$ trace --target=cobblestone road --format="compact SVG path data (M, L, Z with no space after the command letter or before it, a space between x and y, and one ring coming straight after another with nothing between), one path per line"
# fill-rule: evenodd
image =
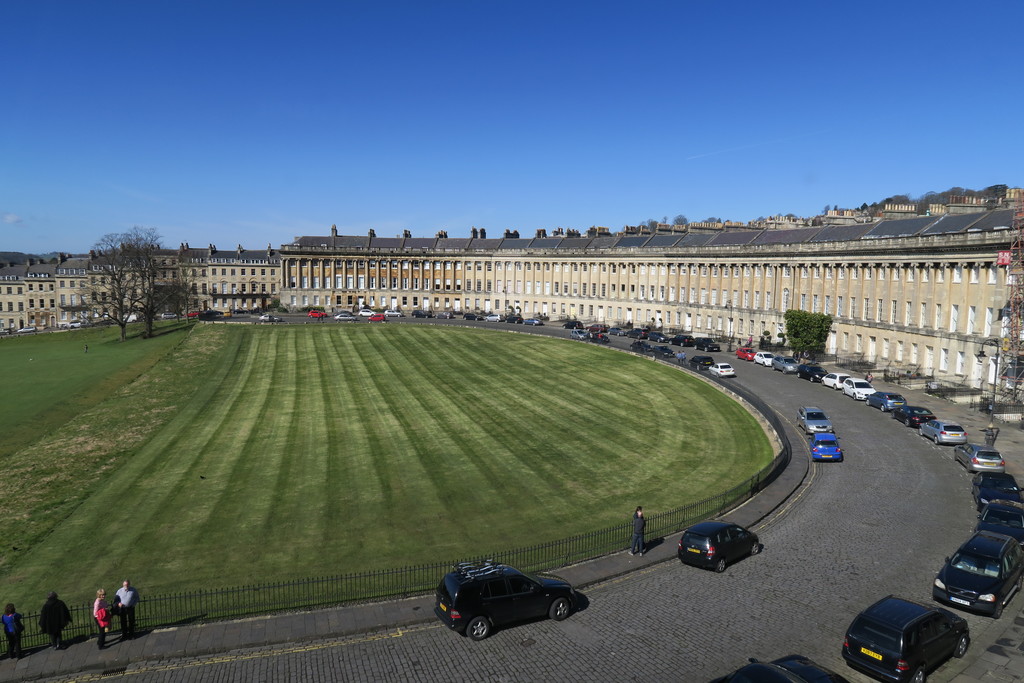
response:
M748 657L770 659L796 652L807 655L855 681L867 680L846 667L839 655L845 628L860 609L890 592L929 603L931 582L940 564L972 531L976 515L970 499L969 477L952 460L950 449L937 447L883 414L825 388L746 363L738 363L738 381L762 396L771 396L780 413L791 421L799 405L818 405L830 413L848 458L843 464L813 464L806 487L758 528L765 551L718 574L668 562L586 589L583 607L565 622L542 621L498 631L487 640L476 644L435 624L332 641L232 653L204 659L138 663L121 676L103 676L104 681L353 681L376 680L431 681L703 681L742 665ZM992 639L1004 624L968 615L974 640ZM953 661L930 678L934 681L950 681L962 665ZM792 434L798 457L806 455L797 432ZM1019 611L1018 597L1004 619ZM70 680L99 680L98 676L82 675Z

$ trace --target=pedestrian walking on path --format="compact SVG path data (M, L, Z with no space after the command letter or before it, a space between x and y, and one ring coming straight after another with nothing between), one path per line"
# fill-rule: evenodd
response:
M22 658L21 638L24 627L22 620L22 615L16 611L14 604L8 603L5 608L2 618L3 629L7 642L7 649L8 659Z
M636 510L633 517L633 532L631 544L630 555L634 555L638 554L642 556L645 552L644 537L646 520L643 514L642 506L637 506Z
M94 601L93 612L98 629L98 648L102 650L105 646L106 633L111 623L108 603L106 602L104 589L99 589L96 594L96 600Z
M54 649L61 649L61 634L64 628L72 623L71 616L67 605L59 599L57 593L51 591L40 611L39 626L41 631L50 636L51 644Z
M139 600L139 592L131 585L130 580L125 579L121 587L116 594L120 601L121 607L118 615L120 621L121 639L130 639L134 637L136 624L135 617L135 607Z

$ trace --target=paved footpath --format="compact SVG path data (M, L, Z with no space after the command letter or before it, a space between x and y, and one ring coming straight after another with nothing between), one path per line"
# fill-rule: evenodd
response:
M99 652L93 640L74 643L64 651L36 650L18 661L0 660L0 681L31 680L176 680L186 669L215 664L277 657L283 659L330 648L340 643L379 641L434 623L432 595L410 599L357 605L315 611L154 630L122 644L114 635L108 648ZM1024 597L1017 597L1001 620L1003 628L990 630L998 636L986 642L976 639L964 660L951 660L937 671L930 680L964 683L1024 682ZM557 572L580 588L608 583L624 573L648 570L657 564L675 559L676 535L653 547L647 554L624 563L621 553L562 569ZM726 517L744 526L753 526L784 506L789 498L805 484L808 471L807 459L798 454L786 471L761 494ZM988 416L927 396L923 392L875 382L879 389L900 391L913 403L929 405L945 418L961 420L971 433L978 434L987 424ZM1007 458L1008 471L1024 481L1024 431L1004 423L996 445ZM331 680L330 676L311 663L304 674L301 666L259 676L264 680ZM396 662L389 679L428 679L419 662ZM228 670L208 680L235 680ZM854 680L861 680L847 668L840 672Z

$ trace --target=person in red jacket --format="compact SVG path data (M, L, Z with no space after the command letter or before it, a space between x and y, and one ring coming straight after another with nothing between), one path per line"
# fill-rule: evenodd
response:
M111 618L108 603L106 602L104 589L99 589L96 594L96 598L93 609L95 620L99 629L98 644L99 649L105 648L105 639L107 630L110 626L111 622Z

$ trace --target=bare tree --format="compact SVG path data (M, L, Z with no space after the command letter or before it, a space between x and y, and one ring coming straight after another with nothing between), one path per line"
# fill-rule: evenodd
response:
M674 225L687 225L689 221L685 215L679 214L674 217L673 222Z
M151 336L156 312L163 302L162 288L158 286L160 280L159 235L154 229L137 227L127 232L106 234L96 244L91 255L94 266L90 297L92 301L102 307L105 317L119 326L121 341L125 341L127 324L141 318L145 324L145 337Z

